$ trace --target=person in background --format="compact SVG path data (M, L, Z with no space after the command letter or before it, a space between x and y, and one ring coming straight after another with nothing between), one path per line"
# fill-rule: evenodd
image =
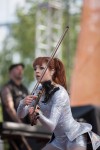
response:
M27 94L28 96L28 91L26 87L24 86L22 82L24 70L24 64L22 63L15 63L17 64L12 64L9 68L9 81L2 87L1 92L1 101L3 113L3 122L14 122L19 123L23 122L24 123L29 124L29 119L27 115L24 119L19 119L16 112L17 110L17 108L21 99L23 99ZM14 140L8 140L8 142L10 146L10 150L14 150L15 149L14 145L18 146L20 145L18 139L16 140L18 141ZM19 149L21 149L20 147Z
M25 98L21 100L17 110L17 114L19 118L23 118L29 113L31 120L32 125L35 125L35 121L38 120L49 132L53 133L53 137L46 145L42 150L87 150L88 144L91 143L90 148L89 146L88 150L96 150L100 145L100 137L94 133L92 131L92 127L90 124L86 123L79 122L74 119L72 115L69 96L67 90L66 80L65 69L63 64L58 58L54 58L50 61L47 69L42 79L41 77L50 59L50 57L40 57L36 58L33 64L33 65L35 76L39 83L41 78L42 88L39 93L43 92L41 96L38 104L36 108L34 106L36 98L37 100L38 95L29 95L25 97ZM33 104L33 107L30 105Z

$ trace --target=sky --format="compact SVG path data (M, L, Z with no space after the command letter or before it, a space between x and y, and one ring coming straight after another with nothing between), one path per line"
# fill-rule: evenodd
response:
M8 22L13 21L14 17L14 13L17 5L22 6L25 4L25 0L0 0L0 5L1 3L0 8L0 25L2 23L6 23L8 20Z
M8 32L8 30L6 26L5 25L6 23L10 23L15 21L15 19L16 19L14 14L15 14L16 7L19 6L24 6L25 2L25 0L0 0L0 5L1 3L0 8L0 51L2 48L2 43Z
M17 6L24 6L25 4L25 0L0 0L0 5L1 3L0 8L0 25L2 23L11 22L15 19L14 14L16 7ZM80 4L82 0L77 0L77 3ZM74 8L72 5L73 9L75 9L75 5Z

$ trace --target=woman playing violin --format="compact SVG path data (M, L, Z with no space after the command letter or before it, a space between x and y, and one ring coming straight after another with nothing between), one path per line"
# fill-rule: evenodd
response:
M69 96L67 91L66 78L64 66L62 62L57 58L53 58L50 62L46 71L41 81L41 84L44 90L44 92L39 101L38 106L35 110L36 115L35 118L39 120L43 126L48 129L48 131L52 132L54 134L54 138L46 144L46 146L41 150L87 150L87 141L88 137L89 137L91 144L91 149L96 150L100 145L100 138L96 134L91 131L92 130L92 126L90 124L86 123L82 123L78 122L73 118L70 105L70 101ZM20 103L17 110L17 113L20 118L24 118L27 114L28 112L31 117L33 115L34 107L29 107L34 100L38 97L34 95L30 95L26 97L20 102ZM44 70L50 58L51 57L39 57L37 58L36 58L33 64L34 71L36 79L39 81ZM94 136L95 138L96 136L96 142L95 140Z

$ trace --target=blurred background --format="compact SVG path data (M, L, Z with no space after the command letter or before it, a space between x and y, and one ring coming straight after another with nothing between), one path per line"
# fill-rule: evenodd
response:
M24 75L23 82L27 87L30 93L35 85L32 64L35 57L42 56L50 56L52 52L55 48L62 34L67 26L69 26L69 29L58 50L56 56L60 58L63 62L65 66L66 72L68 91L70 95L72 107L75 107L73 111L75 117L82 117L86 119L86 121L92 124L96 124L93 122L99 122L95 125L95 131L100 135L100 129L99 125L100 121L100 62L100 0L38 0L0 0L1 5L0 6L0 90L4 83L8 80L8 68L12 63L16 63L23 62L25 65L25 71ZM0 106L0 117L0 121L2 121L2 111ZM97 120L92 119L94 114L94 118ZM93 115L90 117L92 111ZM91 104L94 107L90 107ZM76 108L78 111L77 113ZM89 112L89 114L86 113Z
M1 10L0 17L0 61L0 86L4 83L5 83L8 77L7 76L8 66L12 63L20 62L20 61L24 63L26 67L25 68L24 83L29 86L34 79L33 74L32 63L35 57L42 55L45 55L50 56L50 55L52 51L55 47L62 33L65 29L66 26L69 26L69 31L63 41L58 51L57 57L60 57L63 61L65 65L66 69L66 74L68 82L68 85L70 85L70 77L73 66L73 61L76 49L77 41L77 37L80 30L80 19L82 8L83 0L54 0L56 1L50 0L20 0L4 0L0 6L0 12Z
M56 56L62 59L66 69L66 73L68 85L68 89L70 86L70 79L73 66L73 62L76 49L77 42L77 38L80 30L80 22L81 14L82 10L83 0L28 0L0 0L0 56L0 90L4 84L8 81L8 70L9 66L13 63L17 63L21 62L25 64L25 70L24 75L23 82L27 87L30 93L33 89L34 85L34 77L33 72L32 63L35 57L42 56L42 55L51 56L52 51L53 51L66 27L67 26L69 26L69 30L66 35L57 52ZM1 101L0 103L0 122L4 121L3 120L2 113ZM8 149L5 144L5 149ZM2 144L0 140L1 146ZM0 149L4 149L2 148L0 147Z

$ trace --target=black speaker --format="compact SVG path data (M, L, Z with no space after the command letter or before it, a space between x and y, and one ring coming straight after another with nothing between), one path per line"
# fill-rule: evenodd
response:
M92 131L98 134L99 136L100 134L100 107L90 105L87 105L83 106L79 106L71 107L73 116L76 120L83 121L84 123L84 121L91 124L93 128Z

